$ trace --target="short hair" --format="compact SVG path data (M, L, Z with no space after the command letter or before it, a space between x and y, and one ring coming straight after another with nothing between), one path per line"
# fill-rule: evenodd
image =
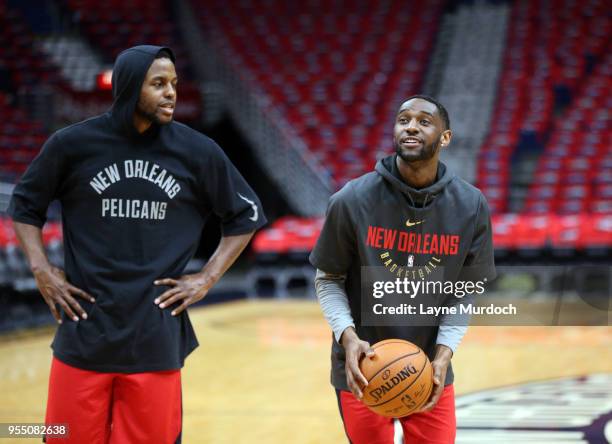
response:
M417 98L427 101L435 105L444 123L445 123L446 129L450 129L450 121L448 113L445 107L437 100L430 96L421 94L416 94L418 95L413 95L405 99L403 103L407 102L409 100Z
M171 52L167 49L163 48L164 49L160 49L156 55L155 59L166 58L167 58L174 62L174 57Z

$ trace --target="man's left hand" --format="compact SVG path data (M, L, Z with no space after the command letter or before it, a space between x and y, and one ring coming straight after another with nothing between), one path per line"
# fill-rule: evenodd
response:
M423 407L420 411L421 412L431 411L437 404L443 392L446 375L452 356L452 351L447 347L443 345L438 345L437 347L435 359L431 362L433 373L433 389L428 402Z
M170 306L178 301L183 300L181 304L170 313L174 316L178 315L189 306L204 298L214 283L212 279L206 277L200 273L185 275L177 279L165 278L154 281L154 284L160 286L170 286L171 288L166 291L153 301L162 309Z

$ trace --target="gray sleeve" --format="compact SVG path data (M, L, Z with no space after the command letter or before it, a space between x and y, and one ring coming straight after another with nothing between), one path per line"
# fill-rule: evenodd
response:
M325 318L330 326L338 343L342 334L347 327L355 327L354 321L352 317L344 283L347 275L337 274L330 274L318 269L317 270L315 280L315 286L317 297Z
M440 325L437 337L436 344L440 345L444 345L450 348L454 354L458 346L461 341L467 330L467 326L449 325Z
M458 346L466 332L471 318L470 313L459 313L455 314L448 314L441 316L440 321L436 344L444 345L450 348L454 354ZM473 295L467 295L462 298L452 296L445 305L448 306L471 305L474 301Z
M486 199L480 194L478 210L475 220L476 225L473 239L467 256L460 274L459 279L465 281L493 280L496 275L492 237L492 229L490 213ZM436 343L448 346L454 353L466 332L471 316L468 314L444 315L440 320L440 326ZM474 295L467 295L462 298L453 297L446 305L470 305L474 303Z

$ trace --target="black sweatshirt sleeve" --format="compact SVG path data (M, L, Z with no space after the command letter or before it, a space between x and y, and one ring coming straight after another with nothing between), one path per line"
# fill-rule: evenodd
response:
M201 187L213 211L221 220L223 236L244 234L258 229L267 223L259 198L245 180L218 145L212 143L213 153L210 163L203 168Z
M350 209L350 198L353 194L349 184L330 198L326 214L326 218L322 229L316 244L310 255L310 261L313 266L328 273L337 274L343 274L347 272L351 264L356 253L356 241L354 227L351 222Z
M61 186L63 163L61 146L59 138L56 132L48 139L22 176L15 188L7 211L15 221L41 227L45 224L47 211L49 204L58 197L59 190Z

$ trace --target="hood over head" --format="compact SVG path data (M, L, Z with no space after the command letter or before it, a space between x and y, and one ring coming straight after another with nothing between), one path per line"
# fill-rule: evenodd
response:
M168 52L173 63L175 62L175 56L171 49L167 47L148 45L139 45L127 49L121 52L116 59L113 70L112 77L112 90L114 101L110 111L112 119L121 130L130 135L134 135L138 134L133 123L133 117L140 94L141 88L147 72L160 51L164 50Z
M383 177L387 182L407 196L409 202L416 208L424 208L435 199L438 194L442 192L446 185L452 181L455 175L448 170L442 162L438 162L437 180L431 185L421 189L416 189L411 187L402 180L396 165L396 155L392 155L378 161L374 170Z

